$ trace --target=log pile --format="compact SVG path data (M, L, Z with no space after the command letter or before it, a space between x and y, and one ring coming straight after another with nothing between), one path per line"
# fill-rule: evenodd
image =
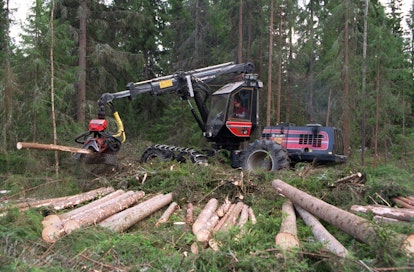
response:
M141 191L126 191L121 190L113 191L99 199L65 213L48 215L42 221L43 228L42 235L43 240L48 243L53 243L63 236L69 234L74 230L92 225L98 225L112 230L116 232L121 232L131 227L138 222L172 202L172 193L168 194L160 194L150 197L146 201L139 202L145 196L145 192ZM173 202L158 221L156 225L166 222L177 207L177 203ZM52 198L49 202L51 206L61 207L59 198L56 203ZM91 195L96 191L91 191L83 195ZM73 199L70 203L74 203ZM72 197L66 197L72 199Z
M198 243L200 243L204 249L209 246L214 250L218 250L220 245L212 238L216 232L228 230L230 228L234 226L242 228L249 219L253 225L256 221L252 208L240 201L236 203L232 203L226 199L220 206L218 199L212 198L207 203L201 211L197 218L194 222L191 227L193 233L196 237L197 241L192 245L191 249L194 254L198 253ZM193 209L193 205L189 205L187 209ZM188 210L187 215L190 213Z
M346 249L331 235L323 229L322 225L318 222L318 218L338 228L364 243L371 244L375 243L378 237L377 230L371 225L369 221L350 212L338 208L304 192L280 180L274 180L272 183L273 188L281 195L285 197L291 201L307 225L311 226L313 233L318 233L314 236L325 245L328 250L335 254L342 256L347 254ZM390 238L398 242L406 253L410 254L414 253L414 235L405 235L401 234Z

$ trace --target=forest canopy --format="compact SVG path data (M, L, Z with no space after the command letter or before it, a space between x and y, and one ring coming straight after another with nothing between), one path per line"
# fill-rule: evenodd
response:
M127 83L141 81L183 70L189 70L231 61L255 63L255 71L265 84L260 97L260 115L263 125L283 122L299 124L316 123L342 128L345 138L346 152L368 148L374 156L401 156L414 146L413 113L414 86L413 11L407 17L401 12L402 0L391 0L386 8L379 0L363 1L338 0L330 1L314 1L250 0L216 1L194 0L115 0L109 3L97 0L71 0L33 1L30 14L24 23L21 41L17 45L10 37L10 25L13 13L6 0L1 0L0 32L1 38L0 65L0 114L2 151L6 153L14 149L17 141L27 141L49 143L53 141L51 110L54 104L57 143L72 145L74 137L85 129L89 120L97 115L96 100L104 93L124 90ZM168 95L155 97L144 95L133 101L117 101L117 107L124 120L126 131L130 138L136 137L150 141L179 145L198 145L202 136L185 103Z

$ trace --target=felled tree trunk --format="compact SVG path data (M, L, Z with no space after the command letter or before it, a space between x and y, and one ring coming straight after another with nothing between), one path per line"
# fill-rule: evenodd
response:
M329 204L298 189L280 180L275 180L271 183L274 189L291 200L294 204L303 208L314 215L327 222L335 226L359 240L365 243L370 244L378 238L376 232L367 220ZM407 252L414 253L414 245L410 246L409 242L414 239L414 235L404 236L406 235L395 235L393 238L400 242L403 248Z
M404 221L411 221L414 216L414 210L410 209L400 208L392 208L384 206L377 206L369 205L365 206L357 205L353 205L352 207L351 205L351 210L356 212L360 212L364 213L371 212L375 215L378 215L386 217Z
M344 257L348 255L349 253L347 249L330 233L326 229L319 221L318 219L308 212L299 206L294 206L304 221L306 225L310 227L315 238L319 241L331 252L339 256Z
M46 150L61 151L68 152L86 154L92 155L94 152L88 149L84 149L80 148L65 146L50 144L28 143L30 142L18 142L16 146L18 150L19 149L35 149Z
M296 217L295 212L293 208L292 202L290 200L286 200L282 206L282 221L280 229L278 234L276 235L275 240L276 245L280 247L285 250L299 246L299 242L297 238L297 234Z
M172 202L173 198L172 192L168 194L161 194L153 197L145 201L123 211L119 213L115 214L104 220L99 223L100 226L104 227L116 232L121 232L129 228L138 222Z

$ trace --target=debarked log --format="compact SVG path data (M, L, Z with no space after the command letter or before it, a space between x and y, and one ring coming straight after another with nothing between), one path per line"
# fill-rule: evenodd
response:
M349 252L332 234L327 231L325 227L321 224L319 220L310 213L305 210L299 206L295 206L295 208L304 221L306 225L310 227L313 234L316 239L322 243L324 247L325 247L331 252L341 257L348 256Z
M403 221L411 221L414 217L414 210L410 209L402 208L393 208L385 206L375 205L369 205L365 206L359 205L351 205L351 210L355 212L359 212L366 213L371 212L375 215L379 215L385 217L391 218Z
M92 155L94 152L88 149L84 149L75 147L64 146L60 145L48 144L33 143L25 142L18 142L16 145L17 149L35 149L46 150L61 151L68 152L86 154Z
M299 246L299 242L297 236L296 216L291 200L286 200L282 206L282 221L280 229L278 233L275 237L275 241L276 245L285 250Z
M316 216L332 225L337 227L352 236L358 240L371 245L378 238L379 238L375 230L369 221L356 215L336 207L308 194L280 180L273 180L272 183L273 188L278 192L291 200L295 206L299 206ZM403 249L408 253L414 253L414 235L399 235L399 234L392 237L396 241L400 243Z
M138 222L162 208L172 202L173 198L173 193L167 194L160 194L153 197L145 201L127 209L119 213L113 215L100 222L99 225L103 227L108 228L113 231L117 232L121 232L131 227Z

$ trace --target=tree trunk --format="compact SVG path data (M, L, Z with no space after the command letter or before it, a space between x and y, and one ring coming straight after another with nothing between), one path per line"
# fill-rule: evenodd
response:
M348 29L349 29L348 23L349 17L349 0L344 0L345 9L344 28L344 54L343 77L343 108L344 106L343 118L344 146L345 149L344 152L345 155L349 156L350 152L350 110L349 87L349 33Z
M280 247L285 250L299 246L299 242L297 238L297 234L296 217L294 209L291 200L286 200L282 206L282 221L280 229L278 234L276 235L275 240L276 245Z
M378 238L379 238L376 232L368 220L366 220L349 212L340 209L302 191L280 180L273 180L272 185L274 189L291 200L294 204L301 207L314 215L340 229L357 239L365 243L370 244ZM408 252L414 253L414 246L410 247L408 242L414 238L414 235L394 235L393 239L401 244L404 250Z
M135 206L125 210L112 216L106 219L99 223L100 226L104 227L116 232L121 232L129 228L138 222L172 202L173 198L172 192L165 195L163 194L155 196Z
M318 219L311 214L305 210L298 206L294 206L304 221L306 225L310 227L315 238L319 241L331 252L339 256L344 257L349 254L347 249L331 234L326 230L324 226L320 223Z
M364 15L364 22L363 43L363 47L362 70L362 98L361 102L362 106L361 113L362 111L361 130L361 162L362 166L365 166L365 161L366 129L366 78L367 74L366 67L367 43L367 39L368 25L367 23L368 19L368 10L369 0L365 0Z
M411 221L414 217L414 210L410 209L400 208L392 208L384 206L376 206L370 205L366 206L356 205L352 205L351 208L352 211L365 213L372 212L373 214L395 219L405 221Z
M282 86L282 65L283 59L282 57L284 45L283 42L283 33L282 35L283 27L283 6L279 4L279 28L278 39L279 43L278 48L279 46L277 69L278 69L277 86L277 96L276 117L276 123L280 125L281 119L281 108Z
M50 85L51 107L51 112L53 132L53 142L55 146L57 143L57 129L56 124L55 101L54 78L54 22L54 16L55 2L56 1L52 0L51 3L50 28L50 70L51 74L50 79ZM55 151L55 172L57 176L59 173L59 156L57 151Z
M87 36L86 32L87 30L86 26L87 14L87 0L81 0L79 10L79 33L80 31L79 40L79 80L77 86L78 86L77 101L77 118L78 122L83 123L85 122L85 114L86 92L86 62L87 40Z
M266 126L270 126L271 121L272 109L272 74L273 52L273 33L274 11L274 5L273 0L271 0L270 12L269 33L269 44L268 75L268 81L267 85L268 89L267 100L267 111L266 118L267 116Z
M366 243L370 243L371 240L377 236L375 231L368 221L349 212L340 209L302 191L280 180L274 180L272 183L273 188L281 194L288 198L296 205L301 207L316 216L339 228L359 240Z
M239 0L239 9L238 28L238 63L242 63L243 55L243 0Z
M52 144L42 144L36 143L22 142L18 142L16 145L17 149L34 149L47 150L51 150L69 152L75 153L88 154L90 155L94 153L93 151L86 149L78 148L74 147L64 146Z

